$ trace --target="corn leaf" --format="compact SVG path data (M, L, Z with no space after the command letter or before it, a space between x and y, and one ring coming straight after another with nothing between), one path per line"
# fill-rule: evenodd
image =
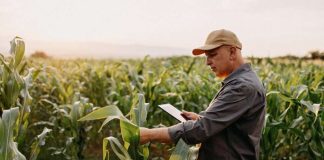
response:
M182 139L180 139L177 144L170 158L170 160L181 160L188 159L189 151L190 146L185 143Z
M301 100L300 103L304 105L308 108L308 110L314 113L317 118L318 114L320 108L320 104L313 104L309 101L307 101Z
M19 114L19 108L17 107L6 110L4 110L2 116L2 118L0 118L0 159L3 160L10 160L14 159L19 160L23 160L27 159L18 151L17 143L15 142L14 141L13 131Z
M38 155L39 155L40 149L40 147L45 145L45 139L47 134L52 131L52 130L45 127L42 132L42 133L38 135L36 139L33 143L31 147L32 150L29 160L36 160Z
M111 157L109 150L106 149L106 148L108 144L113 151L113 154L117 156L120 160L131 160L131 158L127 151L119 141L117 138L113 137L105 137L103 141L103 160L106 160L106 157L108 157L108 160L109 160L110 155Z
M23 40L21 38L17 37L14 40L16 44L15 47L16 47L15 52L15 61L14 65L16 69L17 67L21 62L23 58L25 50L25 44Z
M301 124L301 123L303 119L303 117L301 116L297 117L299 118L294 119L291 125L290 124L290 128L294 128L298 125Z
M95 110L94 111L79 119L78 121L83 121L94 120L106 118L109 116L118 116L123 115L122 113L117 106L111 105L112 106L108 106ZM107 124L109 122L108 120Z

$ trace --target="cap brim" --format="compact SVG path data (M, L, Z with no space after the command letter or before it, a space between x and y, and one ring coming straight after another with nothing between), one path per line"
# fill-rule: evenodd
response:
M216 45L207 45L197 48L193 49L192 54L195 55L200 55L206 52L206 51L214 49L219 47L223 45L222 44L218 44Z

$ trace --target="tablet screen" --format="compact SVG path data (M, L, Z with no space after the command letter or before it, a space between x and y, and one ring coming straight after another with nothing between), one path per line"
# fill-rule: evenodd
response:
M181 114L182 112L170 104L162 104L157 106L159 106L159 107L168 113L181 122L185 122L186 120L185 118L181 116Z

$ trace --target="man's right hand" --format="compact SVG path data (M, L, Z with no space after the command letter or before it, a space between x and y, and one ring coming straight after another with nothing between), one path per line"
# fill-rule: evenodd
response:
M165 128L156 128L150 129L142 127L140 127L140 144L144 144L149 142L153 142L155 141L165 143L172 143L172 141L168 132L168 128L164 127Z
M193 112L182 111L181 116L182 116L187 120L197 120L201 117L199 115Z

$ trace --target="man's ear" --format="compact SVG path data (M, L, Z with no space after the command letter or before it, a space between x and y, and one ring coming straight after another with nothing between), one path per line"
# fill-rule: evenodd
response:
M236 58L236 48L234 47L230 47L230 51L229 49L230 53L230 60L235 60Z

